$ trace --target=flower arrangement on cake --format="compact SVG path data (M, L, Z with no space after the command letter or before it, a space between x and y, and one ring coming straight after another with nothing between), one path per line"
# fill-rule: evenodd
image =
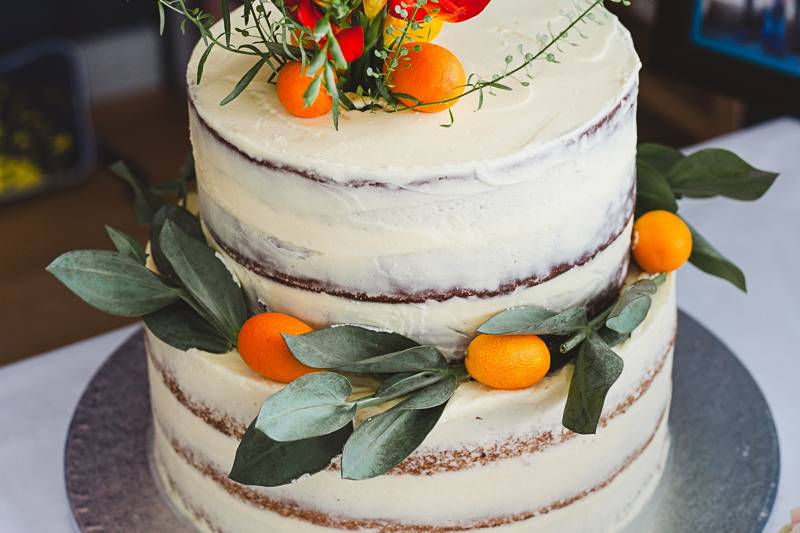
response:
M565 26L556 32L551 27L537 35L538 49L534 53L519 45L517 63L513 54L502 58L503 70L486 78L476 72L467 76L460 61L451 51L433 42L445 24L461 23L479 15L491 0L271 0L272 8L265 6L266 2L245 1L241 27L233 23L228 1L221 1L223 28L217 35L212 29L214 16L188 5L187 0L157 0L163 33L166 11L177 12L199 29L205 49L197 65L196 80L201 83L206 59L217 49L250 57L256 60L219 104L226 106L244 91L262 69L270 69L270 82L275 81L278 96L286 111L297 117L312 118L331 112L336 128L342 111L415 111L433 113L447 110L464 96L474 93L479 95L478 110L482 107L485 96L497 90L512 90L507 81L515 80L524 87L530 84L530 65L541 60L556 63L561 43L569 43L571 32L583 38L579 25L597 21L605 13L596 9L604 0L577 2L564 11ZM611 0L628 5L628 0Z
M687 155L661 144L635 144L635 57L623 31L598 1L553 10L565 27L528 28L540 49L506 56L501 74L468 77L453 53L427 41L470 18L477 28L489 0L289 1L244 1L241 28L223 0L221 24L181 0L158 0L159 9L177 11L201 30L190 99L194 151L176 181L150 188L122 162L111 167L134 191L136 221L150 226L148 246L108 227L116 251L74 251L57 258L47 269L85 302L111 314L142 317L146 328L159 472L177 502L209 528L293 527L302 522L328 528L391 531L459 531L536 520L537 526L575 528L581 516L595 516L599 531L611 526L653 487L664 464L675 324L674 272L688 262L745 290L745 275L678 214L678 199L722 197L752 202L765 194L778 175L754 168L731 152L710 148ZM597 68L597 80L613 79L608 94L550 139L524 134L518 159L475 158L467 172L441 163L436 176L398 182L381 161L368 167L369 178L339 178L323 158L357 159L332 148L318 157L304 143L311 137L264 134L264 122L279 122L285 130L327 135L309 117L344 111L360 114L362 131L379 135L404 111L444 111L471 92L483 108L497 110L484 96L512 90L504 81L518 78L523 92L548 77L527 69L542 62L561 68L556 52L601 37L629 55L619 70ZM605 514L558 512L572 505L588 505L613 485ZM491 509L475 488L488 481L502 495L503 509ZM441 132L442 152L462 124L451 120ZM301 146L292 162L277 159L286 144ZM555 465L567 460L576 467L574 479L567 479ZM387 492L404 495L396 510L381 501ZM221 112L202 101L224 92ZM255 144L269 146L275 159L252 153ZM247 104L227 106L250 86ZM406 131L398 145L408 148L417 133ZM200 92L210 64L213 77L207 94ZM605 31L600 37L584 34L585 23ZM228 507L218 512L210 509L224 493ZM510 15L499 6L495 18L506 25ZM547 477L535 486L521 471ZM253 56L254 66L234 62L240 55ZM269 107L277 99L292 118ZM503 43L515 33L500 25ZM561 100L556 115L572 116ZM455 522L453 504L467 517ZM568 89L557 84L548 97ZM419 129L432 125L422 114Z

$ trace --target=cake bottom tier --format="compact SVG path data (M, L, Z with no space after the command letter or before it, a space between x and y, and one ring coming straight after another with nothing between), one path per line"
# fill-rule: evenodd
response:
M168 497L200 530L241 533L270 531L308 533L344 530L379 532L446 532L484 530L517 532L607 532L619 530L647 500L661 477L669 447L667 423L671 394L671 370L677 314L674 297L674 276L655 295L649 316L628 340L614 348L624 361L624 372L609 392L597 435L578 435L562 428L561 417L572 371L571 364L552 373L534 387L519 391L496 391L472 381L459 386L437 425L416 452L387 474L367 481L342 480L336 460L328 469L285 486L270 488L245 487L227 478L238 442L264 399L283 387L253 374L235 353L216 356L195 350L178 351L148 334L149 369L154 420L154 462Z
M280 502L263 495L257 490L244 487L228 479L227 474L202 461L189 450L170 440L157 425L154 437L154 460L162 485L173 504L202 531L221 532L328 532L342 530L386 532L456 532L460 531L545 532L571 533L616 531L623 527L649 499L661 477L669 449L667 422L663 419L650 439L621 465L612 471L607 481L567 498L536 509L533 501L531 511L517 515L491 517L471 523L461 523L456 519L446 523L425 524L419 516L409 517L408 522L358 518L327 515L312 508L302 508L290 501ZM494 500L494 477L488 474L486 482L474 489L482 493L488 504ZM535 473L520 469L516 476L528 477L531 484L539 482ZM431 485L437 484L436 475L425 479ZM387 496L385 505L390 508L394 501Z

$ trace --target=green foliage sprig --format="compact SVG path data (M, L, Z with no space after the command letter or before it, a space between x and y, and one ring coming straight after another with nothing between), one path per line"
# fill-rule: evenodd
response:
M266 400L241 442L229 477L247 485L277 486L324 469L341 453L342 476L347 479L367 479L388 472L416 449L433 428L466 372L462 364L449 365L439 350L394 333L353 325L339 325L284 339L295 357L307 366L327 371L305 375ZM235 345L238 333L247 316L243 291L227 268L206 242L198 219L184 208L194 166L190 158L176 181L148 188L127 165L116 164L112 170L133 187L137 222L150 225L150 255L159 272L146 268L148 257L143 246L128 235L112 228L106 228L117 251L76 251L61 255L47 269L90 305L115 315L142 316L148 328L163 341L180 349L198 348L213 353L229 352ZM608 392L623 370L623 361L612 348L627 339L648 315L654 294L667 277L663 274L625 286L614 303L590 319L583 305L557 312L533 305L501 311L478 328L480 333L496 335L522 334L541 335L557 340L559 352L575 363L561 423L570 430L583 434L596 432ZM704 150L688 156L662 145L640 145L637 157L637 215L656 208L676 212L681 197L706 198L719 195L740 200L754 200L766 193L778 174L757 170L730 152L716 149ZM691 260L696 266L745 288L744 275L692 228L694 247ZM377 375L383 380L372 394L360 397L353 394L353 375ZM379 412L356 425L358 412L369 407ZM176 195L183 206L170 204L165 198Z
M664 210L677 213L679 208L677 200L681 198L708 198L720 196L743 201L753 201L764 195L778 177L777 173L756 169L732 152L717 148L704 149L687 156L673 148L658 144L640 144L637 151L637 217L651 210ZM695 228L689 225L693 240L693 248L689 261L703 271L729 281L742 291L746 291L746 279L741 269L715 249Z
M492 317L478 328L479 333L494 335L540 335L561 337L560 352L566 354L578 349L562 422L565 427L577 433L591 434L596 432L608 391L621 374L624 362L611 348L629 338L631 333L645 320L651 305L651 298L666 279L666 275L662 274L650 279L642 279L625 287L615 302L589 321L585 306L576 306L557 312L538 306L525 306L508 309Z
M421 345L398 334L352 325L341 325L315 331L299 336L283 335L295 358L305 365L329 371L308 374L294 381L266 400L239 447L230 477L242 483L255 481L257 485L272 486L287 483L286 467L275 467L282 454L305 450L310 467L305 471L292 470L292 475L313 473L325 467L335 455L342 454L342 477L346 479L366 479L381 475L398 464L417 448L435 425L457 386L457 381L467 375L463 365L450 366L436 347ZM384 381L371 395L360 397L353 397L352 374L382 375ZM354 421L359 410L384 405L382 412L370 417L354 428Z
M190 158L176 181L149 188L126 164L118 163L112 166L112 170L131 185L135 198L135 215L138 222L150 225L150 254L159 272L154 272L146 266L147 256L144 247L131 236L113 228L106 228L117 251L93 250L71 251L56 258L46 269L78 296L94 307L113 315L142 317L149 329L163 341L179 349L197 348L212 353L226 353L235 346L239 330L247 317L244 295L234 278L206 242L198 219L182 206L168 203L165 198L174 192L185 203L189 182L193 176L193 164Z

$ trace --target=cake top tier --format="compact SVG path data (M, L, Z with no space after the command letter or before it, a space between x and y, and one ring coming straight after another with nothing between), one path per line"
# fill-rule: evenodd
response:
M202 43L195 49L187 72L191 104L207 127L246 155L274 167L289 166L332 181L371 180L401 185L422 177L449 176L478 171L487 164L510 165L552 145L590 130L613 111L621 99L635 89L639 62L628 33L615 17L598 5L591 20L579 24L551 50L556 62L536 60L518 80L504 80L514 91L496 89L485 95L482 109L478 110L478 94L467 95L451 108L455 119L451 127L441 127L451 121L447 113L391 112L382 111L342 113L338 131L333 127L329 116L307 119L290 116L279 103L275 86L267 82L270 71L265 68L239 97L225 106L219 104L254 61L251 57L214 50L205 65L202 83L196 84L196 67L205 48ZM435 41L453 52L462 61L465 71L488 79L504 70L506 56L513 56L517 65L526 52L536 53L545 42L571 22L565 13L576 8L574 4L565 0L499 0L491 3L481 15L461 24L447 24ZM236 22L241 15L241 11L231 15ZM246 39L234 33L233 39ZM526 87L518 81L531 82Z

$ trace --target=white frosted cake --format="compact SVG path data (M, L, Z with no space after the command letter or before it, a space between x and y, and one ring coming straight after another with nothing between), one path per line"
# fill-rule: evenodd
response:
M668 462L672 366L677 324L675 272L687 262L746 291L744 273L678 214L680 198L757 200L778 176L753 167L732 152L709 147L687 155L665 145L637 142L636 113L639 61L628 33L598 0L248 0L234 13L220 0L221 21L181 1L157 0L158 10L176 12L201 32L187 72L192 154L176 180L153 187L121 161L111 169L133 188L136 221L150 227L148 246L117 229L106 227L115 249L64 252L47 269L88 304L113 315L143 318L153 418L153 471L172 506L200 531L235 533L432 532L485 531L605 533L642 528L636 513L651 504Z
M595 22L580 27L579 47L564 43L557 63L541 61L531 67L532 84L512 91L494 90L477 113L478 96L470 94L452 108L455 124L443 129L443 114L362 112L343 113L336 132L327 117L300 119L287 114L263 72L237 99L223 107L218 105L253 61L235 54L212 53L205 65L203 83L196 83L195 71L205 47L196 49L189 68L190 119L203 231L242 285L252 312L267 309L292 315L315 327L354 323L386 329L435 346L452 362L461 360L479 325L495 314L515 306L536 305L557 311L585 303L590 314L614 301L623 285L640 275L628 270L635 196L637 57L627 32L615 18L598 8ZM250 370L235 351L222 355L173 348L149 333L147 337L155 433L155 462L169 497L201 530L233 532L398 531L429 532L471 530L597 532L618 530L647 499L661 475L667 455L672 353L677 324L673 274L656 292L647 319L615 350L624 362L624 372L608 393L596 435L579 435L562 427L562 412L574 366L554 370L537 386L520 390L493 390L473 380L460 385L421 447L384 475L364 481L342 480L338 458L326 470L281 487L247 487L228 478L238 443L264 400L284 388ZM445 27L437 41L461 58L467 71L491 74L505 55L539 47L534 29L564 25L561 1L497 0L474 20Z

